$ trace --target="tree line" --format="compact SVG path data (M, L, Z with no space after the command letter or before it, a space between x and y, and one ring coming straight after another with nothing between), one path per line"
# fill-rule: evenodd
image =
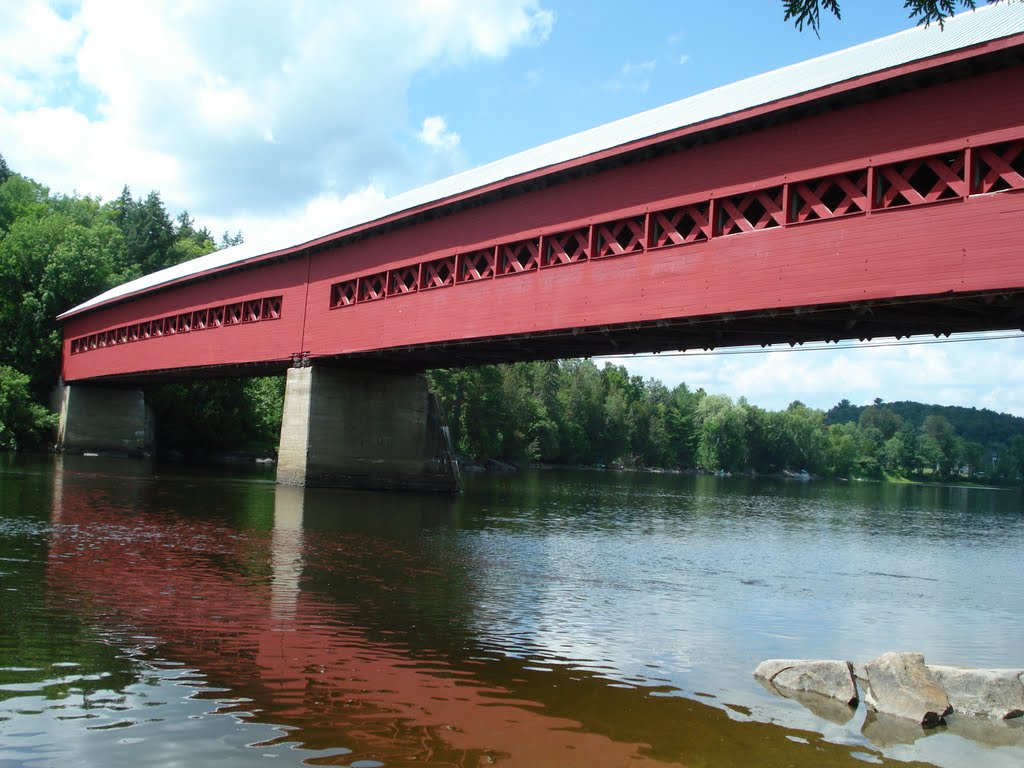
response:
M761 473L804 470L821 475L876 477L982 478L1015 481L1024 467L1024 419L983 411L905 403L854 406L845 400L826 413L796 401L783 411L769 411L739 400L629 375L625 367L582 359L430 371L431 386L444 406L458 451L467 458L509 461ZM53 441L56 416L46 405L60 372L61 337L56 315L120 283L242 241L240 232L217 240L183 211L172 219L157 192L135 199L127 187L115 201L52 193L44 185L11 171L0 155L0 449L41 448ZM201 459L210 453L238 450L272 456L277 446L283 398L283 377L151 386L145 394L157 417L159 445Z
M770 411L724 395L689 389L684 383L671 390L659 381L631 376L624 367L607 363L601 368L588 359L431 371L431 386L444 404L456 449L466 457L565 464L760 473L803 472L825 476L879 478L1018 480L1024 470L1024 419L982 410L906 403L853 406L845 399L827 412L794 401L783 411Z
M172 219L157 191L135 199L126 185L120 197L107 203L93 197L52 193L45 185L14 172L0 154L0 449L41 448L52 442L57 417L47 406L60 374L61 336L56 315L121 283L240 242L241 234L224 233L218 242L207 228L199 227L185 210ZM280 404L281 383L273 380L238 380L155 387L146 393L169 442L198 446L255 445L262 451L273 447L277 434L268 445L267 409ZM280 414L268 418L279 422Z

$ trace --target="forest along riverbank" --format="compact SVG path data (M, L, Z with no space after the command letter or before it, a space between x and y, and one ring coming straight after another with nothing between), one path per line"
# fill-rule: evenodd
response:
M1024 638L1024 597L1016 587L1024 576L1017 545L1024 530L1019 492L903 485L815 483L634 473L551 471L471 476L461 498L277 488L269 471L231 475L135 462L64 456L32 459L6 455L0 466L0 746L21 763L75 760L84 765L135 765L140 753L247 766L255 756L273 763L422 764L586 765L661 764L839 766L898 761L956 767L1019 765L1024 758L1020 727L993 729L952 717L946 729L895 732L865 718L863 708L845 720L830 719L762 689L751 673L764 658L847 658L861 664L891 649L918 649L932 665L1019 667Z

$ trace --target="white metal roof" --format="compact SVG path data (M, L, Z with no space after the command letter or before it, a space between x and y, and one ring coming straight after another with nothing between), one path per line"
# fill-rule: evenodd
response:
M699 123L743 111L884 70L1024 32L1024 2L1005 2L962 13L947 20L941 30L938 25L915 27L902 32L736 82L570 136L510 156L389 198L359 220L338 221L338 232L527 173ZM270 238L221 250L142 277L116 287L61 314L60 319L129 295L205 272L239 264L259 257L298 246L331 233L309 232L307 238L276 241Z

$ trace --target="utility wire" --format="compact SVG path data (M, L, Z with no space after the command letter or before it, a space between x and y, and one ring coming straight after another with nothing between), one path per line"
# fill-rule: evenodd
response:
M608 359L623 360L639 358L649 358L715 356L790 353L797 352L844 351L855 350L937 344L943 344L1010 339L1024 339L1024 333L948 338L926 339L909 339L902 341L880 342L860 342L850 345L826 344L811 346L806 346L724 349L720 350L655 353L643 353L620 355L594 355L594 359Z

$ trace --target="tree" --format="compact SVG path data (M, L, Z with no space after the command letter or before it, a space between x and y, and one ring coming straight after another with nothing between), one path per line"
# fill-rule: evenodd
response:
M827 433L827 462L831 473L836 477L848 478L854 474L861 452L861 441L859 431L855 424L848 422L844 422L830 426Z
M710 395L703 399L697 409L696 416L699 437L697 459L704 468L713 470L720 469L735 471L743 469L746 464L748 456L747 435L747 407L741 403L735 405L727 395Z
M915 19L920 26L935 23L942 27L946 19L958 10L974 10L977 4L975 0L904 0L904 7L909 10L909 18ZM839 0L783 0L786 21L792 19L798 30L803 30L806 24L817 34L820 30L820 17L822 9L832 14L838 19L842 18ZM991 4L1001 0L986 0Z
M34 401L29 385L29 377L9 366L3 364L0 368L0 449L7 450L39 447L56 426L57 416Z
M939 477L948 478L959 463L961 456L961 442L950 422L942 416L937 414L931 414L925 420L921 429L924 435L934 442L935 449L932 453L934 460L932 467Z
M892 437L887 440L883 449L885 469L895 474L915 474L921 471L922 464L930 458L925 454L920 433L909 424L903 424Z
M44 215L48 209L48 200L49 192L47 188L33 181L17 175L12 175L0 184L0 237L9 230L16 220L30 216L37 217Z
M892 438L903 423L902 418L886 406L882 405L880 400L876 399L874 404L864 409L861 413L858 422L861 429L873 428L878 430L885 440Z
M113 226L105 223L90 227L83 226L64 213L48 212L43 215L25 215L13 222L7 236L0 241L0 351L5 362L30 375L33 390L39 397L56 383L59 372L60 350L60 335L54 319L58 313L111 287L112 256L122 244L120 232Z
M12 173L2 154L0 154L0 184L3 184L6 180L12 176Z

